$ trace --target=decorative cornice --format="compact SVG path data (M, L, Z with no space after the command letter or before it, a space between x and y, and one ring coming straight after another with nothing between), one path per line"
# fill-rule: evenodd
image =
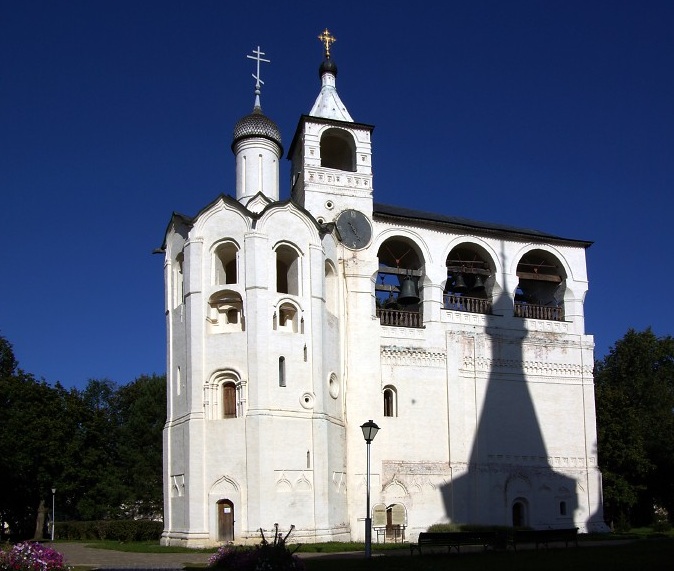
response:
M554 377L558 379L563 378L567 380L575 379L579 381L586 377L592 377L592 370L590 366L571 363L560 363L544 361L493 359L485 357L475 357L468 355L464 355L460 371L471 372L477 371L489 373L497 372L504 373L523 373L528 376Z
M413 366L442 367L446 367L446 352L440 349L433 351L428 351L424 348L416 347L381 346L381 360L382 364L398 366Z

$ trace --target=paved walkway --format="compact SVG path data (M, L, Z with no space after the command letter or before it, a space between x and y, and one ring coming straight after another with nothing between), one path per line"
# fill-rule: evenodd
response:
M71 566L89 566L102 569L182 569L186 565L206 565L211 554L207 553L133 553L88 547L86 543L58 542L53 545L56 550L64 555L67 564Z

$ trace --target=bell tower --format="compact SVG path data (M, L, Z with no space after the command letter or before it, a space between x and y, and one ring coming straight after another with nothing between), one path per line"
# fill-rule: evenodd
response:
M371 218L373 206L371 134L374 126L354 122L336 90L337 67L331 55L330 47L336 40L326 28L318 37L324 47L324 58L318 71L321 82L321 90L309 114L301 117L288 154L291 164L291 196L295 202L309 211L317 218L327 222L333 222L339 213L347 209L356 209Z

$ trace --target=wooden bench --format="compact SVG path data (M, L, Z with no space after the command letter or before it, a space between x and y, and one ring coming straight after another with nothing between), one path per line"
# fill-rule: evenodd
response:
M564 542L567 548L570 541L574 542L577 548L578 544L578 528L564 528L560 529L528 530L515 530L513 533L513 545L516 551L518 543L534 543L537 550L540 544L549 547L550 542Z
M499 537L497 531L460 531L456 532L423 532L419 534L417 543L410 543L410 554L412 555L416 550L422 556L422 548L427 547L447 547L449 553L453 547L459 554L461 546L482 546L485 550L490 547L494 547Z

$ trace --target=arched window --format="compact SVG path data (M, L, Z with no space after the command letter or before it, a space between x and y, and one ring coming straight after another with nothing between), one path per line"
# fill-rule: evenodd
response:
M229 290L224 290L213 294L208 301L208 310L207 321L209 325L209 329L211 333L219 333L241 331L244 329L243 310L243 303L240 293Z
M277 274L276 278L277 286L277 292L293 295L300 295L300 260L298 252L293 248L287 245L281 245L276 250L276 266Z
M514 307L516 317L550 320L563 321L564 317L565 274L560 262L551 254L542 250L532 250L523 256L517 266L517 274L519 282L515 292Z
M278 362L278 375L279 387L286 387L286 374L285 361L285 357L281 356Z
M353 172L356 170L356 166L355 147L352 135L348 132L342 129L330 128L323 133L320 144L321 166L323 167Z
M183 303L184 299L184 274L183 270L184 262L184 255L181 251L176 257L173 270L174 307L177 307Z
M567 502L565 501L560 501L559 506L559 515L562 516L566 516L567 514Z
M245 384L234 371L228 370L216 372L204 386L204 407L207 419L213 420L237 418L244 415L245 403L244 388Z
M273 314L272 326L274 330L283 331L291 333L303 333L304 322L299 309L296 305L290 302L283 302Z
M326 262L325 265L325 296L326 308L329 313L333 315L337 315L337 277L334 268L330 263Z
M397 416L397 396L395 388L388 386L385 387L383 392L384 408L384 417L393 417Z
M213 284L233 284L237 283L237 258L238 248L233 242L226 242L218 246L214 252L214 261Z
M232 382L227 382L222 385L223 418L234 418L237 416L236 397L236 385Z

